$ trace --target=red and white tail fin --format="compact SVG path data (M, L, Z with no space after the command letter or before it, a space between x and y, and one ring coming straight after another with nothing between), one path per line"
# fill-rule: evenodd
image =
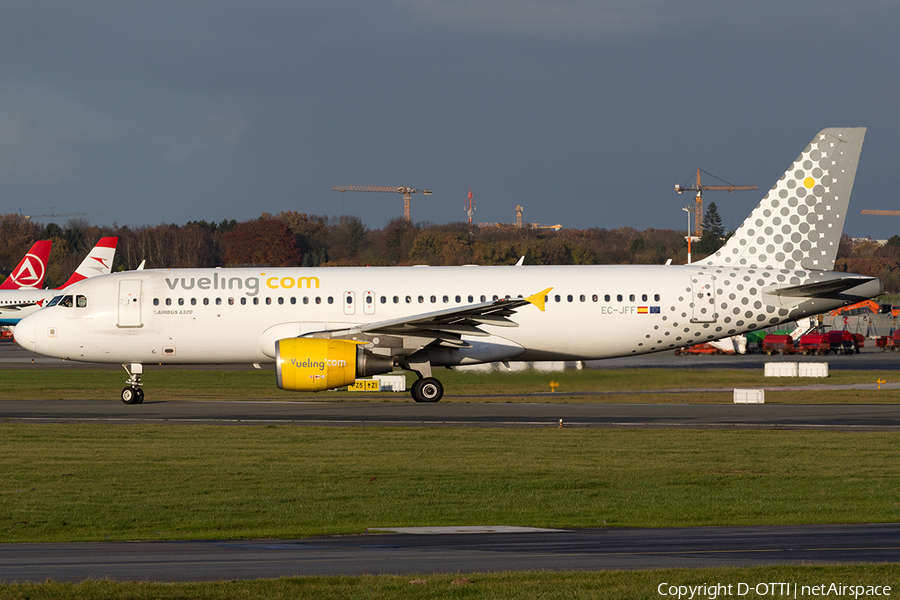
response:
M42 287L47 269L48 260L52 243L51 239L36 242L7 278L0 285L0 289L38 289Z
M67 281L59 289L65 288L79 281L98 275L110 274L118 238L116 237L103 237L99 241Z

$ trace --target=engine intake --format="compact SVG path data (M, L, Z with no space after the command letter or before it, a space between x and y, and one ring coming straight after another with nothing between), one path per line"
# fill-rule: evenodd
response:
M275 341L277 384L280 389L299 391L320 391L337 388L352 384L357 378L391 371L394 363L390 357L377 356L365 351L361 343L352 341L320 338L288 338Z

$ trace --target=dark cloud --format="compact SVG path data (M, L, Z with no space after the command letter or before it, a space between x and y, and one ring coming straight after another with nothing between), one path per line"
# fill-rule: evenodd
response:
M106 213L94 221L136 225L197 219L252 218L264 211L298 210L321 214L355 214L376 228L402 212L402 199L386 194L340 194L329 191L334 184L409 185L436 190L433 196L413 199L413 219L443 222L464 220L463 205L470 183L478 201L477 221L514 221L516 204L526 206L526 220L580 227L682 228L685 199L672 191L699 167L735 183L756 183L762 192L714 196L728 229L736 226L818 130L828 126L868 126L869 130L846 229L853 235L890 236L900 230L900 221L858 216L858 208L898 208L891 181L898 130L895 102L900 93L894 62L900 51L893 27L900 9L895 3L765 2L735 6L709 0L666 2L384 0L372 2L23 2L6 4L0 32L0 181L6 210Z

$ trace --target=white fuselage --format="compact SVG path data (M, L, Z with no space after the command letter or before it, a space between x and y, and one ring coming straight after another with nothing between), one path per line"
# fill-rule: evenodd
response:
M58 294L60 290L44 289L21 288L13 290L0 290L0 325L8 326L17 324L19 320L41 308L43 304Z
M551 286L543 312L531 305L520 307L510 318L518 327L481 326L491 337L463 338L473 343L473 350L447 350L445 359L435 358L434 366L500 360L586 360L647 353L699 343L770 326L850 303L854 298L878 294L878 279L854 295L845 293L841 299L783 299L770 293L772 289L840 277L843 273L712 266L569 266L300 268L147 270L100 276L70 286L62 293L83 298L84 307L51 306L35 313L18 325L15 338L22 346L42 354L75 360L116 363L208 364L274 362L276 340L471 305L497 298L527 296Z

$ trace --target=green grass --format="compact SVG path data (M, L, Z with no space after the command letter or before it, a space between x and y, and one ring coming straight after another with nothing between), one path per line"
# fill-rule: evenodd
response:
M579 402L732 403L732 388L833 385L900 381L900 371L831 371L828 378L766 378L760 370L734 369L687 369L590 369L551 373L527 372L486 374L438 369L434 373L445 385L445 402ZM276 388L274 369L259 370L164 368L147 365L143 379L147 400L283 400L321 401L336 400L373 401L411 401L408 393L364 393L340 391L313 393L286 392ZM25 369L0 369L0 399L91 399L116 401L127 377L122 369ZM847 391L789 391L767 393L766 401L771 403L893 403L900 402L900 390L851 390ZM678 390L713 389L722 391L682 393ZM551 395L550 382L560 384ZM408 384L412 383L414 376L407 373Z
M671 586L731 585L731 595L698 594L693 597L705 600L712 598L794 598L793 594L738 595L740 583L754 587L759 583L781 582L797 584L797 598L825 597L802 587L836 584L851 586L891 586L890 596L859 595L860 598L897 598L900 587L900 571L896 565L864 565L860 566L780 566L774 567L647 570L643 571L486 573L442 575L285 578L270 580L172 584L157 583L93 581L76 584L49 583L0 586L0 600L38 599L42 598L92 600L129 598L135 600L163 600L184 598L267 600L306 598L320 600L355 598L403 600L456 598L493 600L508 599L633 599L674 600L678 595L661 596L657 590L663 582ZM830 598L854 598L846 594L838 596L832 593Z
M894 522L900 518L900 435L892 433L667 430L367 428L271 426L57 425L0 424L0 542L161 539L283 538L361 532L368 527L490 525L553 527L642 526L650 527L868 522Z

